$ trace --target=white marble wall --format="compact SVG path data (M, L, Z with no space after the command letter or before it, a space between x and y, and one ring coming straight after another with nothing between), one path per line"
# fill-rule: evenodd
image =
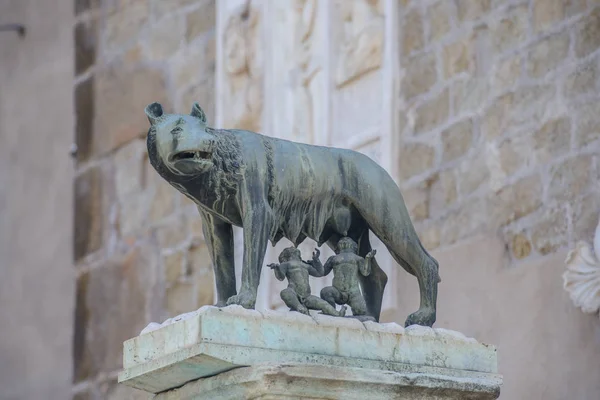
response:
M394 99L397 85L396 68L396 2L392 0L331 1L327 0L222 0L217 3L217 127L241 127L273 136L311 144L349 148L361 151L377 161L396 178L391 162L395 157L392 133L396 128ZM257 308L277 308L283 306L277 291L286 284L275 280L270 270L264 268ZM390 283L395 282L396 266L383 246L374 238L379 261L390 277ZM269 249L265 263L274 262L281 250L290 244L283 239L275 248ZM300 247L304 258L309 259L317 243L307 239ZM389 287L384 299L384 310L395 306L394 288ZM314 279L312 285L315 294L328 283L327 279ZM238 232L236 239L238 267L241 263L241 237ZM322 259L333 254L329 248L322 248Z

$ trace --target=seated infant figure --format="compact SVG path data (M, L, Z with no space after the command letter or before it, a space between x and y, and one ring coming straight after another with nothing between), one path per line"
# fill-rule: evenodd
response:
M322 311L325 314L335 316L345 316L346 307L342 307L341 311L337 311L335 306L320 298L311 294L311 289L309 285L309 275L316 277L323 277L323 268L318 259L320 253L318 249L315 249L312 262L307 262L302 260L300 251L294 247L290 247L283 250L279 257L280 264L270 264L267 266L274 270L275 275L278 280L282 281L287 278L288 282L288 287L281 291L280 295L282 299L291 310L300 312L309 315L309 309ZM316 267L314 265L315 258L320 268Z

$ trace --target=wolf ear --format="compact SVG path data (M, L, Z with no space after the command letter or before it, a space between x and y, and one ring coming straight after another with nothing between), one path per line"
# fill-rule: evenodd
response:
M207 120L205 113L196 101L195 103L194 101L191 112L191 116L193 116L199 119L206 124Z
M145 112L151 125L155 125L163 116L163 109L160 103L155 102L150 104L145 108Z

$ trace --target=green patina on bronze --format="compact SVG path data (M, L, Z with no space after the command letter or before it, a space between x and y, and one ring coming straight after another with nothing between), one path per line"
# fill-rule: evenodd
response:
M358 244L358 255L365 258L372 250L369 238L370 230L386 245L395 260L419 281L421 308L407 318L406 325L417 324L431 326L436 318L437 285L439 281L438 263L423 247L414 229L399 189L387 172L370 158L356 151L296 143L242 130L221 130L208 127L205 114L195 102L190 115L164 114L161 104L153 103L145 108L151 125L147 141L150 162L162 177L197 204L203 221L204 232L214 266L219 306L235 303L247 308L254 308L266 247L269 240L274 244L284 237L297 246L307 237L335 249L340 238L348 236ZM368 314L378 320L387 277L373 256L370 274L360 277ZM244 247L241 289L236 291L234 266L233 225L243 228Z

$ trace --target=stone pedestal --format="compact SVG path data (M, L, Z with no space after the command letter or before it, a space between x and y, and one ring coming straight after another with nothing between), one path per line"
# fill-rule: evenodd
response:
M362 323L356 319L331 317L320 314L310 317L294 312L259 312L233 306L224 308L205 307L160 325L151 325L139 336L124 343L124 370L119 376L120 383L156 394L155 400L178 399L442 399L497 399L503 379L497 373L497 357L495 348L478 342L454 331L414 326L405 329L396 324Z

